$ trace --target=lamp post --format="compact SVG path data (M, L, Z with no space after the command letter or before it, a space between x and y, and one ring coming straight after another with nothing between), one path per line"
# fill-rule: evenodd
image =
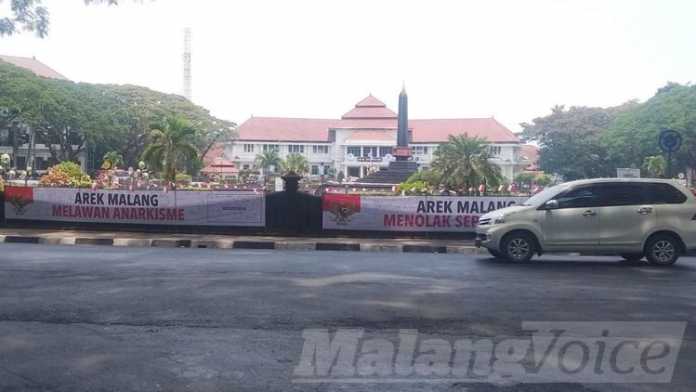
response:
M0 155L0 178L4 179L5 175L5 173L9 170L11 159L11 158L8 153L3 153L5 154Z
M134 176L135 172L133 167L129 167L128 169L129 181L129 190L132 191L134 190Z
M223 167L224 159L221 157L216 157L215 160L215 164L218 165L219 169L219 178L221 183L224 183L223 176Z
M26 167L25 178L25 187L29 186L28 185L28 180L31 174L33 169L31 165L29 165Z

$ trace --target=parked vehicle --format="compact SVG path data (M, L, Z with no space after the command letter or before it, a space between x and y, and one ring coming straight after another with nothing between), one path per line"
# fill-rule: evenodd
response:
M612 178L574 181L551 187L532 197L523 204L494 211L481 217L477 230L476 245L487 249L494 256L516 261L527 261L537 254L548 252L577 252L606 255L619 255L629 261L637 261L645 257L652 265L665 266L674 264L681 255L690 250L696 249L696 197L685 187L668 180L656 179L622 179Z

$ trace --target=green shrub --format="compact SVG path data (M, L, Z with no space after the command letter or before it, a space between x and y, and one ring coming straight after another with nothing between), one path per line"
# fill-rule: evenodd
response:
M87 188L91 186L92 182L91 178L84 172L78 164L69 161L65 161L48 169L48 174L41 177L40 182L41 186L58 187L64 187Z
M175 178L177 183L190 183L192 180L192 176L184 173L177 173Z

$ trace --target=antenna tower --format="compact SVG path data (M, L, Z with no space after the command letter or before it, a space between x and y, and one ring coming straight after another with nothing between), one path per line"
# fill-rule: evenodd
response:
M191 52L191 28L184 28L184 42L183 65L183 94L188 100L192 101L192 82L191 59L192 57Z

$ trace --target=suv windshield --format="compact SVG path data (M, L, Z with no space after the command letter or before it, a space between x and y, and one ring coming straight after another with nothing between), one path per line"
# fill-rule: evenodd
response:
M536 207L541 206L545 202L549 200L558 194L566 190L569 187L565 184L561 184L546 189L543 191L531 197L521 205L526 206L534 206Z

